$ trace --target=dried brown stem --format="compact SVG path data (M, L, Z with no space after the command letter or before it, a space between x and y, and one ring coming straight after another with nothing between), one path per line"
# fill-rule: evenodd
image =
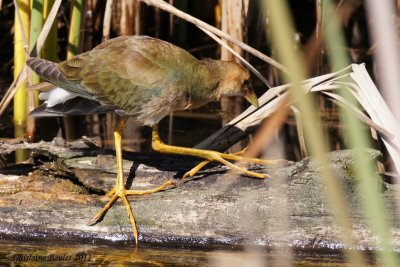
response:
M149 5L159 8L185 20L218 36L238 46L244 50L263 60L273 66L282 71L286 73L287 71L286 67L281 64L273 59L269 57L257 50L248 45L233 38L228 34L200 20L182 11L163 1L159 0L140 0Z

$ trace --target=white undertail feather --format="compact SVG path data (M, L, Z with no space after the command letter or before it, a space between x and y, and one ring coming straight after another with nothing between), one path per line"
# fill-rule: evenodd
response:
M58 87L55 88L45 92L41 92L39 95L39 100L44 100L48 108L56 105L58 104L62 104L69 100L79 96L79 95Z

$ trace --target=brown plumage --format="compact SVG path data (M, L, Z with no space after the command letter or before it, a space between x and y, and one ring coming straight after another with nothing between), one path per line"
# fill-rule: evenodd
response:
M27 64L43 78L62 88L77 94L82 97L98 101L102 104L117 107L119 114L133 116L138 123L150 126L157 124L160 120L171 112L192 108L196 108L210 101L217 100L223 95L243 95L257 106L257 99L249 84L249 74L247 70L236 63L220 61L210 59L198 60L184 50L169 43L153 38L142 36L122 36L108 41L85 53L76 56L59 64L35 58L28 59Z
M122 118L119 127L114 131L117 163L117 174L116 185L108 194L111 198L108 204L91 220L90 224L96 223L118 198L122 199L129 215L136 242L138 241L138 234L133 214L126 195L149 194L163 190L174 183L170 181L155 189L143 191L126 190L124 186L122 167L121 144L121 132L128 117L132 117L139 123L153 127L152 148L158 152L189 155L204 158L203 162L186 173L184 177L194 175L210 161L217 161L245 174L264 179L266 175L255 173L239 167L228 161L230 160L266 163L266 161L211 151L171 146L165 144L159 139L157 124L163 117L174 111L198 107L208 102L219 99L224 95L242 95L253 105L258 106L258 100L250 85L249 74L246 69L235 63L208 59L198 60L184 50L169 43L153 38L142 36L125 36L109 40L89 51L57 64L39 58L29 58L26 63L44 79L65 90L58 89L42 94L46 102L35 114L76 114L80 112L90 113L90 110L101 111L115 110ZM85 101L75 101L80 98L85 98ZM95 104L89 106L88 101Z

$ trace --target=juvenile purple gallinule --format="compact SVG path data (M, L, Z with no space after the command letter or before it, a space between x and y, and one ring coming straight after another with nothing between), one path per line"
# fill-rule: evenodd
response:
M254 158L246 158L233 154L226 154L213 151L173 146L165 144L160 140L157 123L171 112L199 107L209 102L214 101L225 95L242 95L252 104L257 107L258 100L250 84L250 75L246 69L235 63L209 59L198 60L186 51L165 41L145 36L124 36L111 39L86 52L58 64L38 58L29 58L26 63L39 75L44 79L61 88L43 93L46 102L31 114L35 116L66 114L88 113L92 110L114 110L121 117L119 125L114 132L117 166L116 186L107 194L112 198L98 214L88 224L95 224L118 198L122 199L128 213L136 242L138 241L138 233L134 217L126 195L135 195L148 194L160 191L174 184L171 180L156 189L143 191L129 190L125 189L123 177L121 149L121 133L125 125L126 120L130 117L140 124L152 127L152 146L154 150L163 153L169 153L196 156L206 160L186 173L184 177L195 175L208 161L217 161L245 174L264 179L266 175L253 172L232 164L229 160L265 163L269 162ZM85 101L75 101L83 98Z

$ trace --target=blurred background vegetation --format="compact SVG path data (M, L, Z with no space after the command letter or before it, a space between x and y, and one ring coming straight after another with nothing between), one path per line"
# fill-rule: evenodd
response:
M90 50L104 39L118 36L139 34L152 36L168 41L186 49L199 58L207 57L234 60L231 55L195 26L165 12L136 0L127 0L113 1L109 36L103 36L106 1L72 1L63 1L58 15L41 56L54 61L61 61L75 54ZM170 2L176 7L206 22L230 33L239 28L241 36L234 36L266 54L274 57L274 52L271 48L271 40L267 36L268 28L264 22L260 1L243 1L244 5L236 14L247 13L241 18L229 19L229 5L221 5L221 1L215 0L197 1L175 0ZM177 112L162 121L160 126L164 140L177 145L192 146L208 136L243 110L246 104L240 99L223 99L221 108L219 103L213 103L194 111ZM98 144L107 147L112 146L112 132L115 120L113 115L100 114L86 117L39 119L35 123L32 140L50 140L55 136L60 136L70 141L85 135L94 138ZM356 0L346 7L343 28L346 36L347 46L343 48L355 63L365 62L371 67L369 40L363 4L362 0ZM293 41L299 51L307 51L310 39L321 22L319 16L318 1L312 0L288 1L295 24ZM13 79L12 73L14 61L13 53L14 19L14 6L11 0L3 1L0 16L2 31L0 55L0 95L4 95L6 89ZM331 136L331 149L343 149L343 139L340 133L341 124L336 107L321 98L319 102L320 115L324 126ZM285 145L285 157L292 160L298 160L302 158L299 148L295 120L291 114L280 134L280 138ZM127 129L124 148L136 151L145 151L149 149L149 130L130 125ZM21 7L26 3L32 2L32 12L30 16L32 41L38 32L54 0L33 1L19 1ZM23 130L18 132L13 121L14 107L10 105L0 121L1 138L27 137ZM275 86L282 84L278 71L266 63L244 52L245 57ZM329 72L326 62L326 54L322 48L310 76L313 76ZM267 89L258 79L254 77L253 84L259 96Z
M377 19L366 16L366 0L331 1L327 0L293 0L289 1L259 0L168 0L173 6L209 24L221 29L233 37L246 43L284 64L289 69L289 75L284 75L274 67L251 55L235 48L241 54L266 77L271 85L276 86L291 82L295 83L307 78L336 71L352 63L365 63L370 75L378 82L381 78L376 70L376 61L371 58L378 44L370 42L369 25ZM89 0L63 0L41 56L54 61L61 61L92 48L106 39L122 35L147 35L163 39L186 49L198 58L208 57L235 60L233 56L197 27L155 7L147 5L138 0L117 0L111 1ZM396 258L384 251L391 251L390 238L390 216L392 211L385 210L375 183L376 171L392 171L391 160L385 147L374 131L354 118L347 112L343 112L332 102L316 94L311 98L302 99L300 86L294 86L292 93L299 101L299 109L303 116L305 134L310 153L318 158L323 168L321 181L326 185L328 197L331 201L333 213L339 225L346 228L349 224L345 201L339 185L335 183L335 176L323 154L328 151L355 147L357 159L355 171L359 184L360 195L364 196L362 204L371 229L378 238L378 243L384 250L377 252L386 266L396 266ZM112 134L116 119L114 114L100 114L90 116L31 120L25 116L37 103L35 94L26 92L25 87L21 87L14 100L14 106L10 104L0 119L0 138L28 138L33 141L50 140L57 135L70 141L85 135L92 138L101 146L111 148L113 144ZM171 114L160 123L162 138L172 145L194 146L244 110L247 104L239 98L225 98L219 103L212 103L200 109ZM24 66L23 49L15 15L15 7L12 1L1 1L0 22L2 36L0 43L0 95L4 95L16 74ZM26 34L31 49L54 0L19 0L20 12ZM282 148L281 154L271 155L276 158L281 157L297 161L307 156L301 146L295 112L291 113L275 138L276 143L280 143ZM149 151L150 129L131 124L126 127L123 149L135 151ZM360 151L366 147L373 147L382 151L384 156L376 166L368 163ZM268 88L257 78L253 77L253 86L260 97ZM357 253L350 252L348 258L357 266L363 261ZM397 15L399 7L398 1L390 1L394 10ZM341 240L353 246L351 238L346 239L345 230ZM351 96L344 89L342 96L351 101ZM29 83L40 82L33 74ZM241 149L247 143L240 143L233 150ZM397 29L398 22L397 17L392 17Z

